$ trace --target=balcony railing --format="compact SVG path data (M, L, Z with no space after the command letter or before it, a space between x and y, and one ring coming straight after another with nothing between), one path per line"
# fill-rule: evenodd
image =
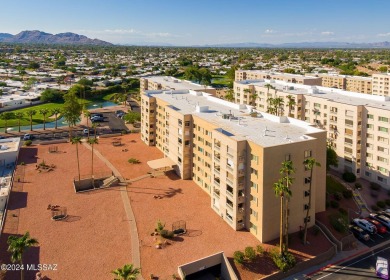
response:
M233 197L233 193L227 190L226 193L228 196Z
M232 172L234 171L233 167L232 167L228 165L226 166L227 170L228 170Z
M229 182L227 183L234 184L233 179L228 177L227 176L226 181Z
M233 210L233 204L226 203L227 208L231 210Z

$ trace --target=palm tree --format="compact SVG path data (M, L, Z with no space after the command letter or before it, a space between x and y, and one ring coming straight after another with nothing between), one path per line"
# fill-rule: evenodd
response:
M296 104L296 102L293 96L292 95L288 95L286 96L288 100L288 101L286 105L288 108L288 116L292 115L291 114L292 109L293 109Z
M91 115L91 113L87 110L85 106L84 106L83 110L83 114L86 119L87 119L87 127L88 131L88 135L87 138L88 136L88 140L90 135L89 126L89 119Z
M274 189L275 195L280 197L280 241L280 254L284 253L283 252L284 246L283 247L284 241L283 243L284 231L284 199L285 191L285 186L282 180L280 179L278 182L274 183Z
M294 178L290 176L295 172L294 169L293 164L291 160L286 160L282 162L282 166L280 170L280 174L284 176L280 179L282 179L286 187L285 198L284 203L285 201L285 234L285 250L289 251L288 250L288 221L289 215L288 206L289 200L292 195L291 186L293 182Z
M23 254L24 252L27 248L35 246L39 244L39 243L36 239L32 238L30 238L30 235L28 231L21 237L13 236L9 236L7 242L8 246L8 250L11 254L11 260L13 263L18 262L22 265L23 265ZM24 278L24 271L25 270L21 269L21 280L25 279Z
M282 97L277 97L275 98L274 99L274 103L276 115L278 116L282 115L283 112L282 112L284 104L284 101Z
M57 129L58 114L59 115L61 111L61 109L59 108L54 108L54 110L53 108L51 112L55 117L55 129Z
M137 268L133 267L133 264L126 264L121 268L114 270L110 272L116 276L115 280L136 280L138 275L140 274L140 268Z
M97 127L96 123L92 123L92 126L91 126L94 131L94 138L98 137L97 136Z
M307 242L307 230L309 213L311 206L311 195L312 185L313 171L315 166L321 167L320 163L315 160L315 158L310 157L306 159L305 159L303 163L305 167L306 170L310 170L309 192L309 200L307 208L306 216L304 222L305 222L304 231L303 244L306 244Z
M232 102L230 101L234 101L235 97L234 99L234 93L233 89L230 89L226 91L226 95L224 97L226 100Z
M78 177L79 181L81 180L80 171L79 155L78 150L78 144L81 144L81 137L74 137L72 138L71 139L71 143L76 145L76 152L78 168Z
M14 113L12 112L5 112L1 113L0 117L3 121L4 119L4 125L5 133L7 133L8 125L8 120L14 119L15 117Z
M22 118L24 117L24 113L22 112L16 112L15 115L16 119L17 117L18 123L18 132L22 131L21 130L21 126L20 123Z
M251 89L247 88L243 90L243 92L248 94L249 96L249 98L251 93L252 93Z
M45 130L46 119L46 115L50 112L50 110L46 108L43 108L39 110L39 113L43 115L43 130Z
M275 87L274 87L270 84L266 84L263 86L267 88L267 98L269 94L269 89L272 88L270 89L275 89Z
M92 138L88 139L88 143L91 145L92 151L92 161L91 168L92 182L92 186L94 186L94 173L93 166L94 160L93 162L94 152L94 145L97 144L98 144L98 140L95 134L95 138Z
M268 99L267 97L267 102L268 104L267 109L267 113L274 114L276 114L275 107L275 98L269 97Z
M32 117L36 114L36 110L32 109L28 109L26 112L27 116L28 115L30 119L30 128L31 132L33 130L32 127Z

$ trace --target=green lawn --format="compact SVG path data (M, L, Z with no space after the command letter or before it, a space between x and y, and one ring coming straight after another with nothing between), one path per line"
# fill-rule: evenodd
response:
M221 86L228 87L231 82L231 80L225 76L223 75L214 75L212 79L212 86Z
M340 192L342 193L346 188L340 183L334 179L330 176L327 176L326 181L326 189L327 193L332 194L337 193L335 192Z

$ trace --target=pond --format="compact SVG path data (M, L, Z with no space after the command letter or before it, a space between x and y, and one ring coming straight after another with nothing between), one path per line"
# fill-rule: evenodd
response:
M93 109L110 107L118 105L116 103L109 101L97 101L95 102L91 102L86 105L87 109ZM60 127L67 126L67 123L63 117L57 120L57 127ZM46 128L55 128L55 121L51 122L47 122L46 124ZM43 124L37 124L32 126L33 129L43 129ZM19 129L16 125L15 127L11 127L6 130L8 131L14 131ZM21 130L30 130L30 126L28 125L26 126L21 126Z

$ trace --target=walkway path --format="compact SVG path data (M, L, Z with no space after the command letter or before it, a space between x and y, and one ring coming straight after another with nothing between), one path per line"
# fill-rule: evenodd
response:
M95 155L103 161L113 172L115 176L119 178L120 184L120 192L121 196L124 206L128 222L129 222L131 239L132 257L132 262L135 267L141 267L140 254L140 245L135 217L131 206L129 197L127 193L127 185L126 181L115 167L98 151L95 148L94 151ZM92 150L90 145L85 142L81 144L83 144L87 149ZM143 276L139 274L138 279L140 280L144 280Z

